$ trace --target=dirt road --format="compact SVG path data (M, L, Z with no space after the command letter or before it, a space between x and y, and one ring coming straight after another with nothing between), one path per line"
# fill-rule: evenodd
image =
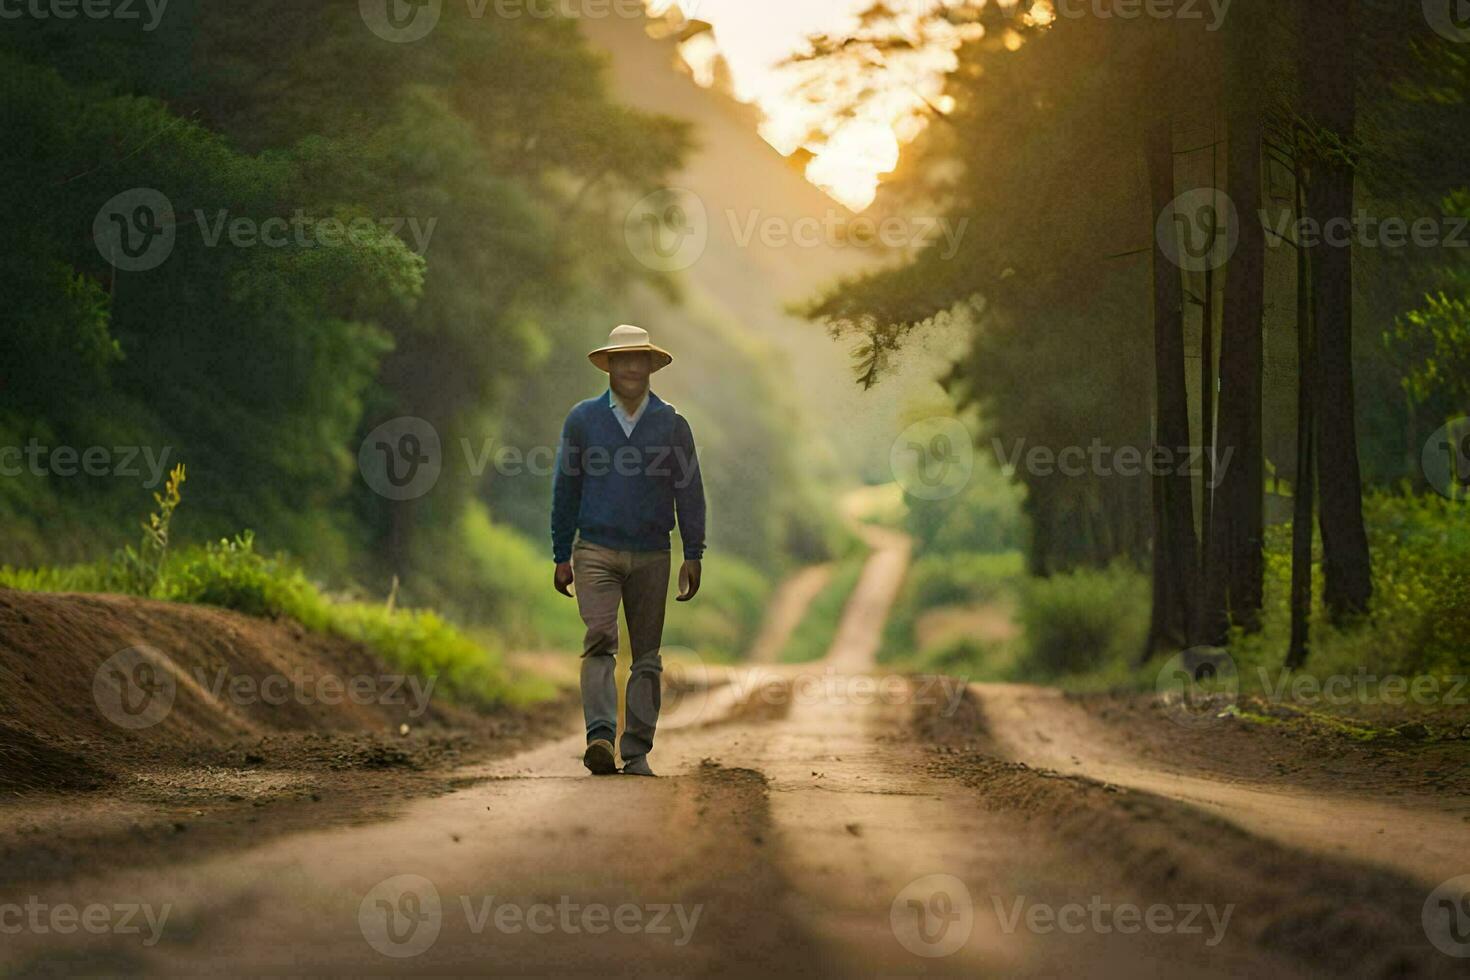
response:
M1187 735L1173 764L1155 756L1172 750L1167 720L1125 717L1122 729L1087 706L1039 689L971 687L955 680L884 675L874 662L879 632L905 569L908 542L897 534L872 531L873 552L825 661L807 666L756 665L729 671L674 664L653 764L665 778L587 777L579 763L579 734L498 761L454 769L455 791L335 826L282 834L249 846L192 855L187 834L120 869L0 884L0 971L23 973L572 974L826 973L1060 976L1461 975L1466 963L1437 949L1421 919L1438 881L1470 871L1470 814L1464 797L1359 797L1363 807L1281 778L1256 783L1188 754L1254 737L1231 730Z

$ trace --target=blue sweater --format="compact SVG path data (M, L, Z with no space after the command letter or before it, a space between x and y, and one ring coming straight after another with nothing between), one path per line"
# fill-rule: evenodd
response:
M641 551L668 550L677 515L686 560L700 560L705 548L705 501L693 436L687 422L673 407L649 391L648 402L630 436L625 435L613 411L608 393L578 403L569 413L563 426L554 479L551 523L553 558L558 563L569 560L577 532L586 541L618 550Z

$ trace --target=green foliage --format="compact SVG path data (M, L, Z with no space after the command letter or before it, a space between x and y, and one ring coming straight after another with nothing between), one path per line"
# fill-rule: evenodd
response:
M1381 676L1460 673L1470 661L1470 577L1463 572L1470 564L1470 529L1463 504L1434 495L1377 493L1365 497L1364 513L1373 565L1375 604L1371 620L1339 629L1316 603L1311 618L1311 652L1304 671L1319 678L1364 670ZM1280 669L1290 630L1290 525L1281 525L1267 530L1266 603L1261 633L1234 637L1230 648L1246 684L1258 684L1258 667L1273 675ZM1319 542L1313 565L1314 597L1320 597L1323 586Z
M1435 402L1464 405L1470 403L1470 303L1464 294L1451 297L1441 293L1425 297L1424 305L1403 315L1385 336L1385 342L1408 362L1401 384L1412 400L1419 405Z
M1135 662L1145 639L1149 606L1149 589L1147 577L1133 569L1119 565L1102 571L1085 570L1027 581L1021 591L1019 618L1025 633L1017 668L1029 679L1048 679L1095 670L1101 666Z
M994 601L1011 592L1024 573L1024 563L1021 553L1015 550L999 553L925 554L913 563L905 589L917 609L922 611L940 606Z
M1026 537L1022 512L1023 490L1000 472L992 463L989 452L977 450L971 477L960 494L936 500L924 500L908 496L904 528L914 539L916 551L924 556L941 553L988 553L1007 552L1022 546Z
M702 562L703 575L701 591L696 599L688 603L676 603L676 581L671 584L664 636L664 646L686 647L696 651L708 661L734 661L744 656L761 625L771 590L770 579L759 570L734 556L711 551ZM680 551L677 544L674 551L674 569L677 574Z
M220 606L258 617L290 616L308 628L319 631L326 630L330 620L326 601L300 570L284 558L264 556L256 552L253 532L247 531L231 539L223 539L185 550L172 561L157 593L159 597L172 601Z

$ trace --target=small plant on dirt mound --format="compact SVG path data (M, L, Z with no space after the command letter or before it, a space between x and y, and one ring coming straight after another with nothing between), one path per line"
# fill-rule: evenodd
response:
M179 464L171 470L163 490L153 494L158 510L148 516L142 527L144 533L139 548L126 547L119 551L113 561L112 568L123 590L133 594L151 596L157 593L164 577L170 539L172 516L181 502L181 489L186 477L185 465Z

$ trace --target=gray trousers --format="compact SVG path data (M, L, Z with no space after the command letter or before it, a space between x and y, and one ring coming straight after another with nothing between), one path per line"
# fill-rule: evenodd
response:
M632 649L632 662L626 690L626 722L620 745L623 762L644 756L652 749L661 701L661 647L671 563L670 551L641 552L619 551L578 540L572 556L576 596L581 617L586 625L580 682L588 740L598 736L612 740L617 723L616 655L619 641L618 610L622 603Z

